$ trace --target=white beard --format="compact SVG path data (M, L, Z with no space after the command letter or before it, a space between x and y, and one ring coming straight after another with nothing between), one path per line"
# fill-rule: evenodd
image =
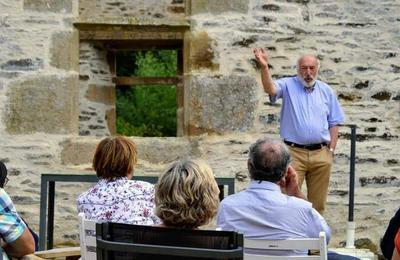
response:
M298 77L305 88L312 88L314 85L316 81L317 80L314 80L308 83L299 75L298 76Z

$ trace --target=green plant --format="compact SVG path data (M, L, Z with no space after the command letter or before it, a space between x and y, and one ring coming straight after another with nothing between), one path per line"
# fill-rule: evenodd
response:
M117 112L117 133L130 136L176 136L176 90L175 86L156 85L137 85L133 87L119 87L116 92L117 96L116 108ZM160 77L175 76L177 72L177 52L169 50L161 50L157 51L151 51L131 53L120 53L117 57L117 75L142 76L153 77L155 76ZM120 64L125 66L118 66Z

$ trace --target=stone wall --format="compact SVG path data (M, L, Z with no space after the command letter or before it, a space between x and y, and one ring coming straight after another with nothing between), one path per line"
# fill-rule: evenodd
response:
M79 0L79 12L81 20L92 21L97 21L101 20L110 22L123 20L129 23L146 23L157 24L161 20L168 20L171 24L175 20L184 18L185 10L185 0L146 0L124 1L100 0L101 1L83 0Z
M397 199L400 183L396 173L400 170L399 136L400 132L399 51L400 35L398 14L400 10L398 1L317 1L205 0L183 1L172 0L154 1L100 1L86 0L74 1L24 0L0 1L0 158L9 168L10 182L6 189L24 218L38 232L40 180L40 173L90 172L90 161L97 142L104 136L115 133L115 91L106 57L106 47L98 42L79 41L77 30L72 23L106 23L130 25L180 25L186 13L191 26L184 39L184 127L188 136L180 138L132 138L138 144L139 156L137 174L159 175L171 161L186 157L200 158L209 162L217 176L237 177L237 192L248 185L246 162L249 145L262 136L278 137L279 115L280 105L271 105L261 90L259 72L252 54L252 47L264 47L268 49L274 78L295 74L295 63L300 54L307 53L317 54L321 61L320 78L329 83L337 94L347 117L346 126L342 127L332 175L326 217L334 232L330 246L337 246L345 237L348 196L348 181L350 144L348 124L357 124L357 150L355 211L356 239L367 238L377 245L389 219L399 206ZM87 189L88 184L57 184L55 244L77 244L77 227L75 201L77 195Z
M61 1L46 4L47 1L1 1L0 6L2 11L0 15L0 40L1 44L0 67L0 81L2 101L0 107L2 114L2 123L0 128L8 133L21 134L36 132L55 133L78 133L78 122L77 118L78 110L78 55L77 57L79 43L76 30L74 30L71 23L74 15L71 0L61 5Z
M345 240L345 232L348 200L350 132L349 124L357 124L356 194L355 219L357 224L356 238L370 238L376 245L386 226L387 221L399 206L395 193L399 188L399 180L395 173L400 169L399 142L400 118L399 93L399 50L397 46L400 39L399 21L392 11L400 9L400 4L395 1L381 2L378 6L372 1L355 2L333 1L221 1L202 0L192 1L191 10L192 33L206 34L211 43L212 66L205 70L194 69L195 77L215 77L207 74L220 74L225 79L242 75L251 76L260 83L258 68L252 54L252 47L263 47L268 50L271 68L274 78L295 74L296 59L302 54L311 53L319 56L321 63L320 78L330 84L337 94L346 114L346 126L342 127L332 176L326 217L333 230L332 245ZM259 92L257 96L259 106L253 111L255 119L251 131L273 136L278 133L280 104L274 105L269 103L267 96ZM225 90L224 99L234 95L230 92ZM219 112L219 116L229 121L230 117ZM253 114L247 114L248 118L252 118ZM245 171L235 174L241 176Z
M107 62L107 52L101 43L85 42L81 42L80 47L80 66L79 71L80 87L79 85L80 94L79 98L80 102L79 129L79 134L81 135L104 136L116 133L115 126L115 86L112 82L112 76L109 65Z

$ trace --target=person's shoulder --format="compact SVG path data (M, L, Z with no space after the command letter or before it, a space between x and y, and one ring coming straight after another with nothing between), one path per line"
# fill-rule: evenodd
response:
M400 207L396 212L392 218L393 219L399 220L400 222Z
M275 80L277 82L286 83L293 84L297 82L297 76L283 76L285 77L281 77Z
M154 185L150 183L145 181L133 180L129 180L126 182L126 186L127 185L134 188L139 189L153 190L154 189Z
M315 81L317 82L318 86L319 87L324 91L331 92L329 93L333 92L333 90L331 86L327 83L323 81L319 80Z
M3 188L0 188L0 206L3 207L8 207L8 205L12 204L11 198L9 196Z
M242 203L246 196L246 190L245 190L238 192L234 194L230 195L226 197L221 201L221 205L231 205L242 204Z
M312 203L303 199L298 198L293 196L288 196L288 206L294 208L306 210L311 210L312 208Z
M0 196L8 197L8 195L4 189L2 188L0 188Z
M78 204L80 203L84 203L85 202L91 198L99 196L97 195L103 191L103 189L107 188L107 183L105 179L100 179L100 180L87 190L80 194L79 194L77 198Z

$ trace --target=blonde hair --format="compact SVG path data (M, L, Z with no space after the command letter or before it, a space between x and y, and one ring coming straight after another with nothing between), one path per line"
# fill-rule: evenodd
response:
M173 163L160 178L155 188L155 192L156 214L163 222L167 226L186 228L195 228L206 224L216 215L219 204L219 189L211 169L206 163L200 161L188 160Z
M102 140L97 146L93 159L93 168L96 172L98 177L106 179L113 179L119 177L124 177L131 173L133 173L134 167L137 161L137 152L135 143L129 139L120 135L115 137L109 137Z

